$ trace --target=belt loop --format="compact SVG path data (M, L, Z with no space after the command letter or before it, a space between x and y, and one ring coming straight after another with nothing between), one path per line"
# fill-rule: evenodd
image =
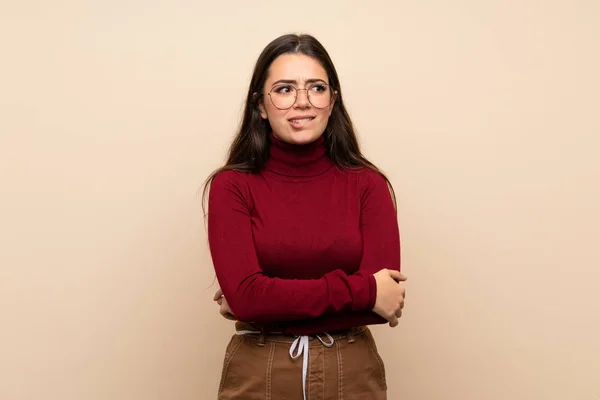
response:
M354 333L354 329L352 328L351 327L348 331L347 335L348 343L353 343L355 342Z
M260 347L264 347L265 345L265 335L266 337L265 329L266 328L262 327L260 329L260 334L257 345Z

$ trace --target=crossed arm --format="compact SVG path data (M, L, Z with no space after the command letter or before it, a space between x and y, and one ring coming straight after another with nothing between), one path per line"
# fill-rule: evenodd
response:
M364 174L364 187L361 202L361 230L363 237L363 257L356 273L349 275L341 270L335 270L318 279L296 280L273 278L265 275L259 265L252 237L250 213L243 184L235 172L222 173L212 183L209 198L208 230L211 253L220 288L214 296L224 316L250 322L288 322L298 325L311 320L326 318L340 326L383 323L392 319L396 312L382 311L379 315L375 311L378 298L378 288L386 278L395 282L404 279L400 273L400 244L397 220L387 183L379 174L370 171Z

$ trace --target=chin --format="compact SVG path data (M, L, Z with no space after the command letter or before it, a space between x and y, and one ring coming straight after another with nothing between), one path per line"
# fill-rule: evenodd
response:
M322 134L317 132L311 131L295 131L287 133L281 137L277 135L282 140L289 143L293 144L302 145L311 143L318 139Z

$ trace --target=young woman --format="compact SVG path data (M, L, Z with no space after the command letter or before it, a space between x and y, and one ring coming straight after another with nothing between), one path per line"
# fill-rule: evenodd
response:
M400 243L393 191L386 177L361 154L350 118L344 106L341 87L335 67L322 44L310 35L283 35L267 45L259 57L251 80L241 127L230 148L227 164L210 175L203 194L208 193L208 233L210 250L220 288L215 295L222 315L236 321L236 330L226 350L218 396L219 400L234 399L311 399L386 399L385 367L367 325L385 323L396 327L404 305L405 289L398 283L406 279L400 272Z

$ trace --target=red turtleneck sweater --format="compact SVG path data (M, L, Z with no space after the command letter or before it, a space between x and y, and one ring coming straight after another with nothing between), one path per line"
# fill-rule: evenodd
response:
M257 174L228 171L220 173L211 184L209 195L208 231L210 250L218 281L233 313L241 321L266 325L289 334L313 334L364 325L388 322L372 311L376 297L376 286L373 274L384 268L400 270L400 246L398 224L389 189L383 177L367 168L356 171L343 170L335 166L326 155L322 137L313 143L301 146L285 143L271 135L270 157L265 168Z

